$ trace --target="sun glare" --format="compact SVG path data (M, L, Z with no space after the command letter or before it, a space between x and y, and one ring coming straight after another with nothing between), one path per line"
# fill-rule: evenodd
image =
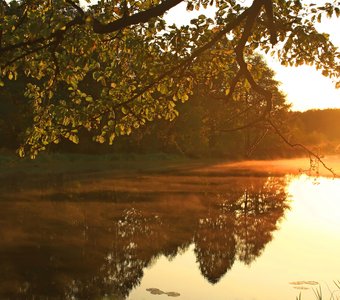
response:
M292 110L297 111L304 111L312 109L340 108L340 90L335 88L334 82L330 79L325 77L322 75L312 67L308 66L292 67L286 67L282 66L276 61L270 58L267 59L269 65L276 71L276 78L281 84L281 90L286 94L288 102L292 104Z

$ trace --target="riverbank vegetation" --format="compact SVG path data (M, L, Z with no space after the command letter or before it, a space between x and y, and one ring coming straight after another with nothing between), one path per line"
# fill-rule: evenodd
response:
M175 156L180 157L207 159L226 159L230 160L249 159L267 159L302 156L306 154L301 150L294 150L287 144L267 126L260 125L247 127L240 130L233 130L255 117L259 109L249 99L253 96L246 92L240 92L238 102L227 103L211 96L203 88L190 100L178 107L178 115L173 121L159 120L148 122L142 127L134 130L131 134L122 136L111 145L94 142L92 135L85 130L80 130L78 134L79 138L76 144L68 139L61 140L58 144L46 145L47 153L60 153L112 155L118 158L128 154L156 156L161 155L171 157ZM299 142L320 155L335 154L340 154L340 133L337 129L340 125L340 109L313 110L302 112L296 112L290 111L284 97L278 90L279 86L277 82L272 79L273 72L264 65L266 72L264 78L271 83L276 94L275 109L276 122L280 125L280 129L292 143ZM32 125L33 119L32 111L24 96L24 88L25 82L19 80L8 84L8 90L0 90L1 101L0 106L0 148L3 154L15 152L23 142L26 128ZM264 63L258 56L259 63Z
M99 1L82 7L82 1L71 0L45 1L0 1L0 48L1 146L18 148L18 155L35 158L41 151L116 152L153 152L180 153L188 156L201 157L213 156L233 158L282 156L289 153L279 140L285 140L287 145L293 143L294 134L304 137L296 142L302 143L306 134L291 122L289 109L271 71L258 54L264 52L276 57L281 64L287 66L311 65L325 76L334 80L335 86L339 88L339 53L327 34L318 32L317 25L323 18L340 17L340 8L337 2L320 4L316 2L307 4L297 1L225 1L211 0ZM188 25L180 26L167 21L164 13L182 2L184 12L190 21ZM213 6L216 13L213 19L204 14L204 9ZM306 136L314 142L319 132L308 132ZM197 18L191 18L191 10L203 11ZM113 146L93 146L92 141ZM80 145L74 149L66 141ZM168 123L181 115L177 122Z

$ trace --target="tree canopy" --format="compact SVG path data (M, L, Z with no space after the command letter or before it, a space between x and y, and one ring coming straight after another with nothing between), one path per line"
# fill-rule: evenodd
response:
M33 118L32 124L28 128L19 154L23 156L27 153L33 158L50 143L58 143L63 137L75 143L79 141L78 132L84 128L92 133L95 141L112 143L116 137L130 134L133 129L143 126L146 122L161 118L172 120L178 115L177 104L188 100L200 88L207 91L208 97L217 97L237 107L238 95L237 90L251 91L257 95L258 111L250 120L241 120L238 129L265 122L276 130L275 119L271 116L273 109L273 93L261 79L264 68L258 61L250 59L255 52L263 51L277 57L283 65L312 65L326 76L338 81L340 73L340 54L327 35L316 30L315 25L326 17L340 17L340 2L299 1L257 0L249 1L221 0L124 0L120 1L102 0L85 8L81 6L78 0L56 0L52 1L34 0L7 1L0 0L0 87L5 90L9 82L24 76L26 82L25 93L31 107ZM164 18L165 12L183 1L188 11L213 5L217 8L214 20L203 15L191 20L190 25L179 27L167 24Z

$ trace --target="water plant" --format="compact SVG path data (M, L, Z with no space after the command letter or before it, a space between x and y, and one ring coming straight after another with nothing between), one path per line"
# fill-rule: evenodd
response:
M340 300L340 280L334 280L333 282L336 288L333 290L331 290L327 284L328 291L329 289L330 296L329 300ZM319 284L318 288L314 288L312 289L316 300L326 300L326 297L323 296L322 289L321 285ZM302 298L301 291L297 297L296 295L296 300L302 300Z

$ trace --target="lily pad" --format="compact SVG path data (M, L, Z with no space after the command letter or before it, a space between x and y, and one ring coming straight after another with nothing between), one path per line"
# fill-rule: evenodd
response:
M147 290L147 291L154 295L159 295L164 294L166 293L161 290L157 288L149 288L145 290Z
M167 292L164 294L166 294L170 297L179 297L180 295L180 293L174 292Z
M147 291L154 295L160 295L165 294L170 297L179 297L180 295L180 293L174 292L164 292L161 290L157 288L147 288L146 291Z

